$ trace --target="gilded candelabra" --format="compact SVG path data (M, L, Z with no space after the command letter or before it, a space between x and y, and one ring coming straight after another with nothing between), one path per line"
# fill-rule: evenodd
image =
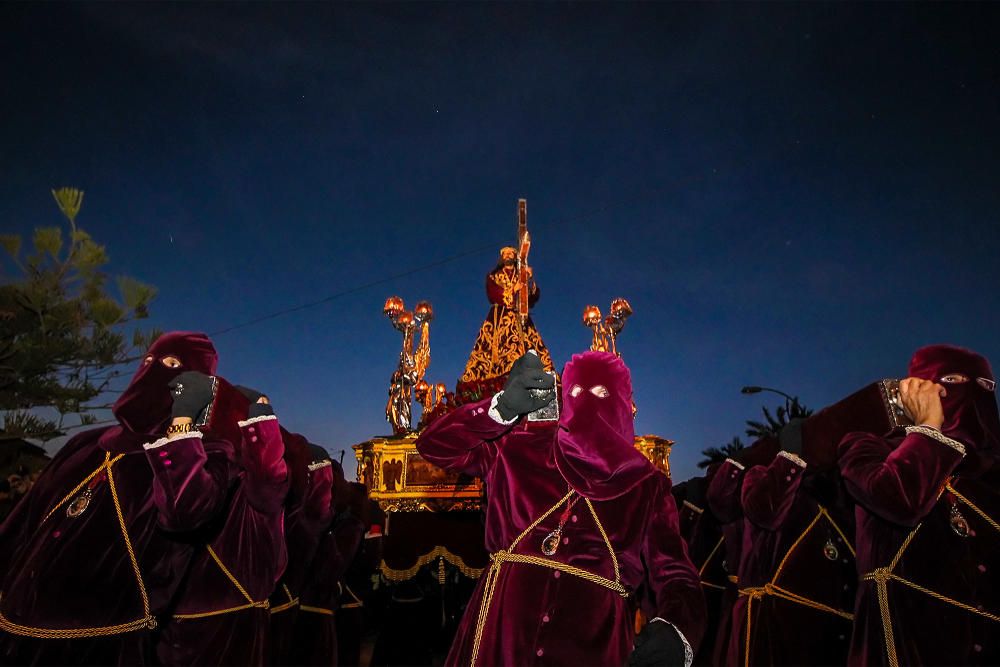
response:
M617 338L623 329L626 321L634 313L630 304L625 298L616 298L611 303L608 316L602 319L602 314L599 308L594 305L586 306L583 313L583 324L594 331L590 350L609 352L621 356L617 348Z
M383 311L395 328L403 334L402 347L397 368L390 381L389 394L386 410L386 417L396 435L402 435L412 431L412 404L414 387L423 383L423 378L430 363L429 325L433 317L433 309L429 302L425 301L418 302L412 312L407 310L402 299L396 295L386 299ZM419 342L414 350L414 339L419 329Z

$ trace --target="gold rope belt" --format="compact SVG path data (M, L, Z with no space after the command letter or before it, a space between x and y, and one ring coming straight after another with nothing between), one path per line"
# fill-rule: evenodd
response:
M300 610L306 612L314 613L332 616L334 615L334 611L330 609L305 605L300 605Z
M73 639L117 635L144 629L155 629L157 624L155 618L150 616L133 621L115 625L85 628L63 629L53 629L22 625L12 622L0 611L0 630L17 635L41 639Z
M719 538L719 539L710 552L701 566L698 571L699 575L703 575L705 571L715 555L722 546L724 542L724 536Z
M206 545L206 550L219 568L239 592L247 600L246 604L218 610L183 614L174 614L173 618L181 620L203 618L236 612L254 608L269 609L270 604L267 599L255 601L232 573L223 563L215 551L210 545Z
M345 609L360 608L364 606L363 601L351 590L349 586L345 586L344 589L350 597L352 601L348 603L339 605L339 609Z
M263 601L257 601L229 608L204 612L184 614L174 614L173 618L179 620L184 620L197 619L221 615L256 608L265 609L269 609L269 602L265 600Z
M286 583L281 585L288 599L288 601L279 605L271 607L270 611L271 615L285 611L299 605L301 598L293 597Z
M490 555L490 557L495 566L490 571L497 570L504 562L530 564L557 570L578 577L607 588L624 597L628 597L629 593L620 582L611 580L583 569L555 560L529 555L512 553L506 550L502 550Z
M883 628L887 658L890 667L898 667L899 663L895 645L888 594L888 581L896 581L928 596L989 620L1000 623L1000 616L959 601L910 581L894 573L900 559L923 524L921 522L908 535L891 561L888 567L877 568L861 577L862 581L875 581L876 591ZM1000 533L1000 525L980 508L954 488L952 478L942 486L938 498L947 490Z
M116 635L143 629L154 629L157 625L156 619L152 616L149 601L137 560L126 526L111 467L125 455L120 453L113 458L108 451L103 463L82 481L46 514L41 523L45 522L56 511L75 496L85 485L102 471L106 471L108 482L120 529L138 587L142 603L144 616L139 619L115 625L84 628L56 629L20 625L12 622L0 612L0 629L12 634L43 639L70 639Z
M628 598L629 592L621 583L619 566L616 554L590 500L584 497L585 503L600 533L611 558L615 579L612 580L571 565L550 559L523 554L514 553L515 548L530 532L574 495L576 491L570 490L565 496L528 526L511 544L508 549L499 551L490 555L491 561L483 586L482 600L479 608L471 659L471 665L476 665L483 633L494 595L497 581L502 567L505 563L529 564L548 568L576 576L611 590L624 598Z
M753 601L762 599L766 594L808 607L820 611L832 614L853 622L854 615L850 613L815 601L787 590L776 583L790 557L800 544L821 519L825 518L834 527L854 557L855 551L850 541L833 518L823 506L819 506L817 513L788 549L776 569L771 581L759 587L748 587L739 590L739 595L747 597L747 608L745 634L744 659L744 667L750 667L750 654Z
M706 558L698 571L699 577L703 576L705 571L715 555L723 544L724 542L724 535L717 542ZM720 590L725 590L725 586L708 582L700 579L700 585L710 588Z
M270 612L273 615L287 610L299 605L301 599L297 598L293 598L293 599L287 602L277 606L271 607Z

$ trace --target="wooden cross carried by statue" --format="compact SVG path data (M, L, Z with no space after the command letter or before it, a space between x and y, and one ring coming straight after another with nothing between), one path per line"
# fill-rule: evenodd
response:
M520 286L516 296L517 300L517 310L522 332L526 327L529 314L529 283L531 272L528 261L531 243L531 238L527 228L526 199L519 199L517 205L518 227L518 250L517 265L518 281Z

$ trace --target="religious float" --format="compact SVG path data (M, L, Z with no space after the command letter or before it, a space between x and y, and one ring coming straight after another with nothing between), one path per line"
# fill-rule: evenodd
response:
M503 388L512 363L529 349L537 352L547 370L554 371L552 359L528 313L540 294L527 260L531 240L527 229L526 202L522 198L517 205L518 245L501 249L499 262L486 278L486 290L491 306L454 393L441 383L431 385L425 379L430 362L430 326L435 314L429 301L419 301L411 312L399 296L388 297L383 312L403 339L396 370L391 377L385 415L394 432L353 445L357 463L356 475L385 513L381 576L390 587L421 581L437 581L440 591L423 590L416 594L440 596L442 631L447 635L452 620L457 622L474 582L490 562L484 546L484 485L480 479L446 472L423 459L414 445L421 428L459 405L487 398ZM626 299L614 299L606 319L596 305L585 306L582 323L593 331L590 349L619 353L617 339L633 309ZM674 441L654 435L636 436L636 447L665 474L670 475L669 455ZM456 596L444 592L449 580L464 592ZM421 419L414 424L413 401L421 405ZM446 608L449 599L455 608Z

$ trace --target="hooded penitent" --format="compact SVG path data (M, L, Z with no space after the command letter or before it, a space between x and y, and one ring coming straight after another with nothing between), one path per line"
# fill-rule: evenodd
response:
M151 345L129 385L112 407L114 415L125 428L137 434L162 434L171 415L172 400L168 383L185 371L195 371L210 375L215 373L218 359L216 351L210 339L204 333L188 332L170 332L162 335ZM164 365L163 360L168 357L174 357L181 362L179 367L171 368Z
M574 355L562 372L562 411L555 450L555 460L560 473L579 494L593 500L608 500L622 495L657 471L635 447L630 373L624 363L614 354L602 352L587 352Z
M286 507L290 508L300 505L307 491L309 480L309 466L311 462L317 462L327 459L328 455L317 458L313 456L307 439L300 434L292 433L281 427L281 433L284 446L284 458L289 470L290 480L289 494L286 498Z
M335 515L347 508L347 493L348 489L346 479L342 465L337 461L331 460L332 476L332 504Z
M968 349L949 345L930 345L917 350L910 362L909 372L911 376L933 381L944 386L948 394L941 399L945 418L941 430L944 434L965 444L966 448L979 453L1000 451L1000 420L994 392L982 384L992 384L994 377L990 364L986 358ZM942 379L955 374L964 376L968 380L960 383L948 382Z

